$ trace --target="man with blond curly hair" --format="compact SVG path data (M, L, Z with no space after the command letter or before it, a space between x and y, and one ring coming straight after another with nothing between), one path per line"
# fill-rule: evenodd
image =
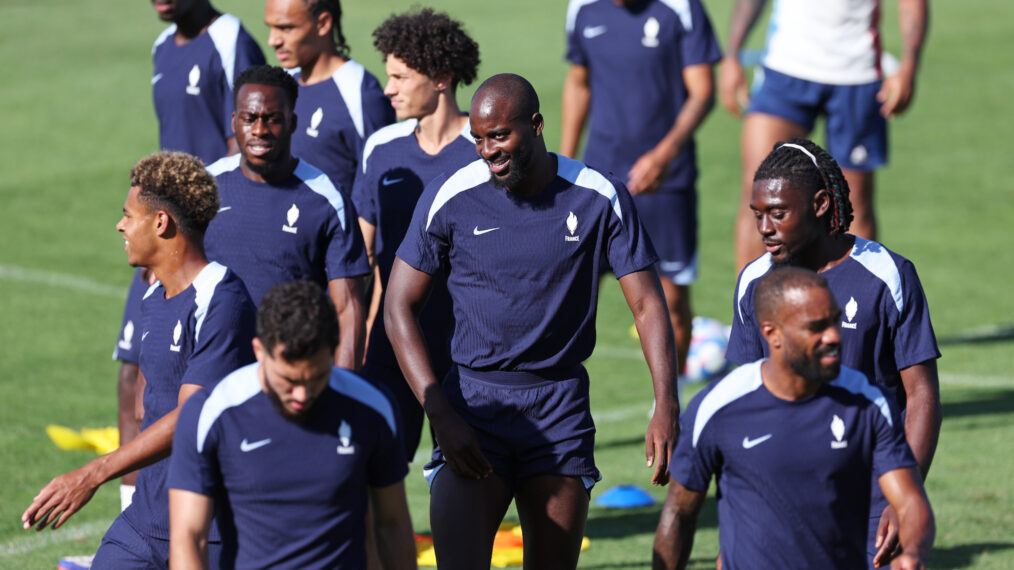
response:
M206 259L203 243L204 234L219 205L217 185L200 160L184 153L160 152L139 160L130 173L130 187L117 230L123 233L128 264L150 268L158 280L142 299L142 323L140 368L146 379L142 432L128 444L69 473L56 477L39 493L22 516L23 527L41 529L51 523L55 530L88 501L101 484L141 467L133 502L114 522L103 539L92 565L97 568L168 568L169 535L166 472L180 405L200 387L212 387L231 370L254 361L251 343L255 327L255 308L241 280L224 266ZM213 560L217 560L217 530L212 529L209 550Z

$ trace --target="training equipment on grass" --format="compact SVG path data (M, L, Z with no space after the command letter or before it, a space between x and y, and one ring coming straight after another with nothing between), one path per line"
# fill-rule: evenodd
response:
M682 379L691 382L706 382L721 376L730 371L731 365L725 356L728 343L729 329L721 322L712 318L698 316L693 319L692 337Z
M101 455L109 453L116 449L119 445L119 433L117 427L96 428L82 428L80 433L68 428L54 424L46 425L46 433L59 448L65 450L91 450Z
M619 485L611 488L602 493L595 501L595 505L611 508L633 508L653 505L655 502L654 498L646 491L636 486L630 485Z
M504 522L500 526L495 536L490 566L498 568L523 565L523 542L521 526L513 523ZM418 566L434 567L437 565L431 536L415 534ZM586 551L590 545L590 540L583 536L580 551Z

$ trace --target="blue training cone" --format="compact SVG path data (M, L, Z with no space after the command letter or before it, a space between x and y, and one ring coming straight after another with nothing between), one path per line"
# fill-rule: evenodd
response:
M611 488L602 493L595 501L596 505L612 508L633 508L653 505L655 502L654 498L646 491L636 486L630 485L619 485Z

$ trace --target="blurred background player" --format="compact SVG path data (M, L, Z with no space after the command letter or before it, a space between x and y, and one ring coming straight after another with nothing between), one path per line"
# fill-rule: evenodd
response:
M394 408L382 392L355 374L332 365L340 334L334 307L322 289L314 282L300 281L275 285L260 302L253 348L259 362L239 368L210 391L200 390L183 408L174 441L169 478L172 568L209 568L205 547L213 512L222 513L223 567L366 568L365 519L369 495L382 567L390 569L416 568L416 548L403 483L408 467L399 442Z
M235 16L220 13L206 0L153 0L152 4L163 21L172 22L157 38L152 49L154 72L151 80L156 114L159 124L160 149L188 152L208 164L227 154L236 153L236 148L231 124L234 79L249 66L265 63L264 56L256 42L246 31Z
M218 181L221 209L209 227L205 241L209 258L220 261L236 271L256 304L274 284L297 279L311 280L328 289L336 307L339 322L344 332L336 356L338 365L355 371L361 366L365 332L365 314L361 278L369 273L369 266L353 207L324 174L314 166L291 155L290 141L297 122L294 110L298 92L297 82L281 68L266 66L251 67L236 80L236 111L233 118L240 154L226 157L207 167Z
M751 204L759 240L768 252L746 266L739 276L735 297L733 322L727 356L733 363L744 364L762 358L769 350L754 314L753 302L757 280L777 265L800 266L821 273L845 312L841 325L842 363L860 371L897 402L904 413L904 432L924 478L928 473L938 441L942 416L936 360L940 356L921 283L912 262L879 244L847 233L851 216L849 184L833 158L815 143L805 139L793 139L778 146L767 156L755 174ZM868 544L869 561L888 561L896 545L897 525L885 526L894 516L875 485Z
M219 207L215 181L197 158L181 153L162 151L140 160L130 172L130 187L117 228L123 235L129 264L150 269L159 281L143 298L140 367L146 381L144 392L144 419L141 433L126 445L52 481L41 491L21 517L25 528L59 527L89 500L101 484L140 467L133 501L106 532L92 565L96 568L168 568L169 528L166 471L180 405L197 389L213 386L230 371L255 360L251 346L256 311L240 279L227 268L206 259L203 245L205 229ZM211 547L213 560L217 561L218 547ZM218 542L217 530L213 530L209 540Z
M880 487L899 515L902 551L891 568L925 569L935 530L933 516L916 463L896 423L896 415L881 391L857 370L842 366L840 328L842 312L824 278L804 268L782 268L765 275L755 290L756 319L771 356L745 365L701 391L692 401L683 417L681 438L670 465L672 502L667 505L669 529L660 525L655 544L654 568L685 568L691 552L695 527L712 475L716 476L720 544L724 568L786 568L791 567L853 569L864 566L865 532L871 486Z
M827 149L841 166L851 189L855 218L852 231L859 237L876 240L877 226L874 210L874 171L888 161L886 119L903 113L912 101L920 56L928 22L928 0L897 0L903 52L896 73L881 69L881 41L878 30L882 2L875 0L834 0L826 3L803 0L777 0L771 13L762 66L752 97L748 96L745 76L738 58L744 42L762 10L766 0L737 0L731 22L727 50L720 69L719 90L722 104L736 117L745 109L741 140L742 182L741 200L735 230L735 254L737 271L764 252L755 236L750 201L754 172L776 142L809 135L818 116L826 116Z
M367 139L361 168L356 178L353 196L368 255L374 265L373 293L368 314L369 341L362 376L386 386L396 398L402 418L402 438L410 461L419 444L423 420L423 411L401 372L387 336L383 321L382 295L393 265L396 250L407 232L417 200L428 183L442 173L455 171L476 160L475 144L470 135L467 115L461 112L455 98L458 85L474 82L479 64L479 46L467 35L458 21L428 8L389 17L373 33L374 45L384 57L388 79L385 91L401 122L381 129ZM454 324L449 294L442 273L434 285L420 322L436 376L443 379L450 367L450 341Z
M680 367L685 363L692 332L692 315L689 286L697 276L697 169L693 134L713 106L713 65L722 57L711 24L699 0L570 0L567 16L567 60L571 63L563 91L560 153L575 158L584 123L590 117L584 162L624 180L660 259L658 268L675 337Z
M599 277L604 263L610 264L632 311L651 374L657 404L645 436L646 454L656 485L667 482L666 464L676 442L679 407L676 395L675 346L654 264L657 260L623 186L579 162L547 152L542 135L544 123L535 89L521 76L506 74L488 78L473 96L469 117L471 132L481 159L432 181L418 202L408 234L398 249L386 296L385 325L403 371L433 426L438 446L424 472L431 483L430 519L438 567L445 569L488 567L496 531L511 501L515 500L524 534L525 564L533 568L576 568L587 513L590 487L601 477L594 460L594 428L588 399L589 377L581 363L592 353ZM438 273L445 273L455 315L452 357L456 365L442 382L434 373L417 318Z
M274 49L280 65L295 75L299 82L299 94L295 109L298 120L292 139L292 153L324 171L339 190L349 197L362 154L364 142L375 130L394 121L394 113L376 78L348 56L349 49L341 28L342 9L339 0L266 0L265 21L270 30L268 44Z

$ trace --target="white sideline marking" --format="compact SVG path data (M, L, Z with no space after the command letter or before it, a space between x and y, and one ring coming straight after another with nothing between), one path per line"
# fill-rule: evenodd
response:
M53 531L49 529L40 532L32 531L24 531L33 535L8 541L0 552L0 556L12 556L31 552L55 543L77 542L105 532L110 525L110 521L93 521L77 526L70 526ZM67 555L79 555L92 553L72 552Z
M113 286L70 274L28 269L16 266L0 264L0 279L4 279L34 283L75 290L93 294L121 299L125 299L127 291L127 286Z

